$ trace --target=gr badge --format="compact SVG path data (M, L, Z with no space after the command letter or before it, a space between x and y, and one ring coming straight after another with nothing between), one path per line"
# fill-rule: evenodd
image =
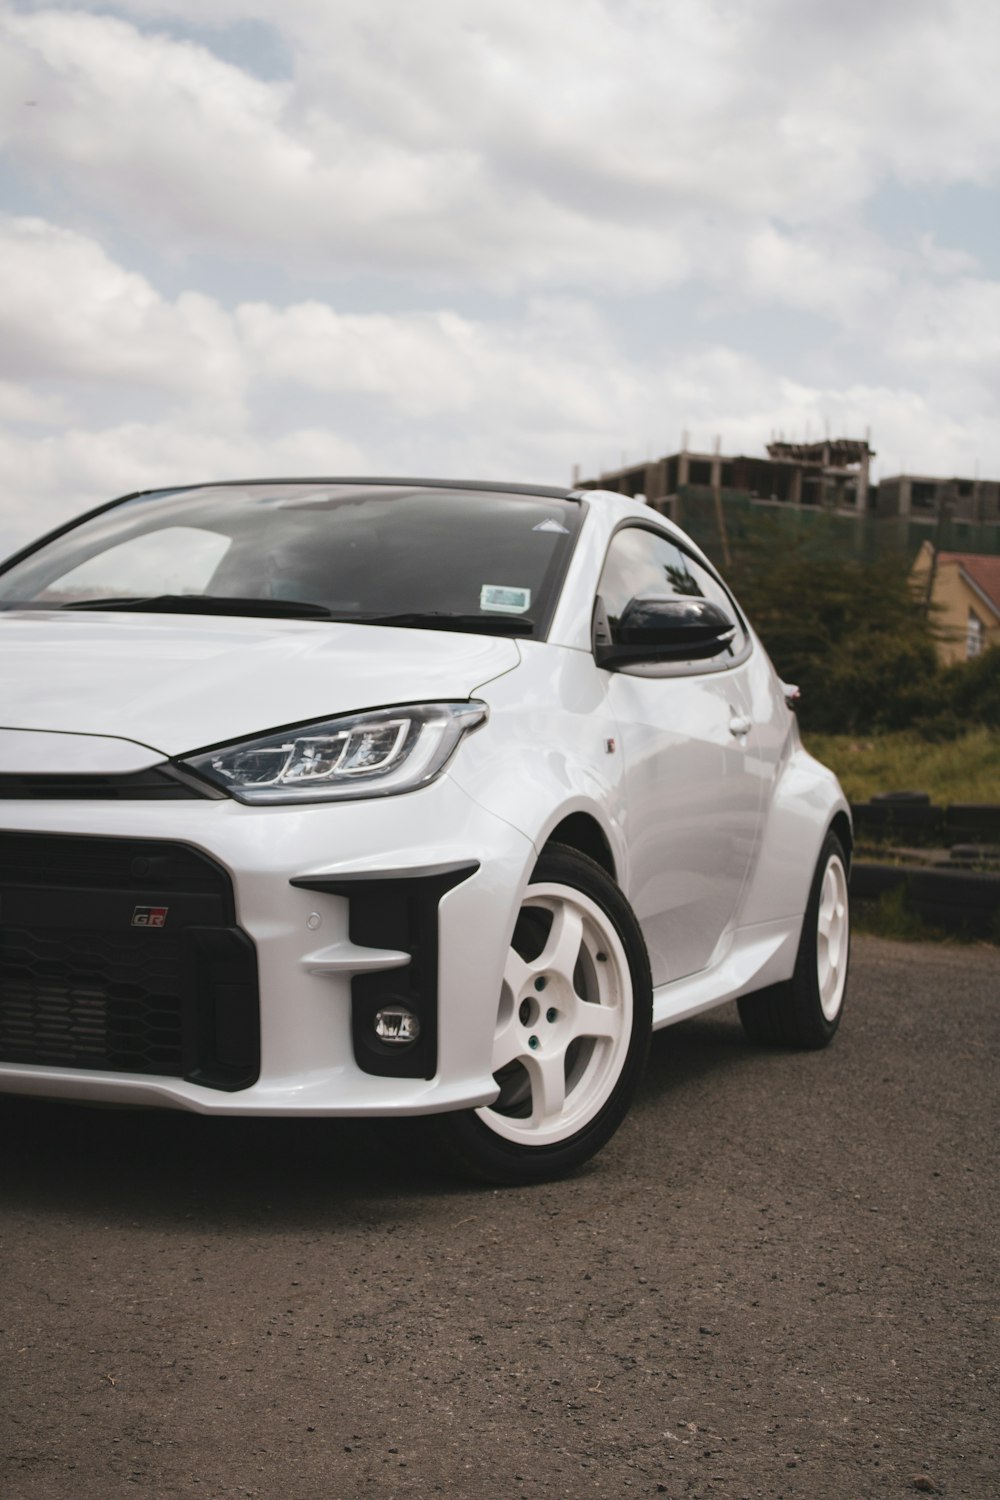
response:
M138 927L163 928L165 924L169 909L165 907L159 907L137 906L133 912L131 926Z

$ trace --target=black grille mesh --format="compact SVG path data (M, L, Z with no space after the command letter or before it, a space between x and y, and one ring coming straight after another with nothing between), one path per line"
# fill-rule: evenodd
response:
M0 1054L6 1061L175 1075L182 1073L180 1001L181 978L180 940L158 933L143 944L132 937L66 929L47 935L37 930L0 927Z

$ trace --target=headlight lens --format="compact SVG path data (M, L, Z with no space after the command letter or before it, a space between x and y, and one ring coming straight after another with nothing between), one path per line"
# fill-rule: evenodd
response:
M203 752L184 759L181 764L247 804L354 799L403 793L428 784L442 772L464 734L484 723L488 713L485 703L475 702L414 705L344 716Z

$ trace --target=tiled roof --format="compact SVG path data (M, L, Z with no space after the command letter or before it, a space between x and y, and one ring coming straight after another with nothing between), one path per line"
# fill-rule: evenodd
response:
M1000 557L941 551L938 556L938 564L955 563L992 606L1000 617Z

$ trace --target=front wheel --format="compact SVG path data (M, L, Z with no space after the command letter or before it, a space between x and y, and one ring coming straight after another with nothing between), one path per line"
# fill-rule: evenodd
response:
M817 1049L825 1046L833 1039L842 1015L848 971L850 930L847 861L840 839L831 831L825 840L815 872L805 914L793 979L738 1000L740 1019L748 1039L767 1045Z
M564 1174L587 1160L607 1142L626 1114L645 1064L651 1028L652 994L648 961L639 925L621 891L597 863L569 848L552 845L539 859L525 893L505 965L493 1035L492 1071L500 1093L491 1105L437 1119L449 1155L461 1170L488 1181L509 1184L541 1182Z

